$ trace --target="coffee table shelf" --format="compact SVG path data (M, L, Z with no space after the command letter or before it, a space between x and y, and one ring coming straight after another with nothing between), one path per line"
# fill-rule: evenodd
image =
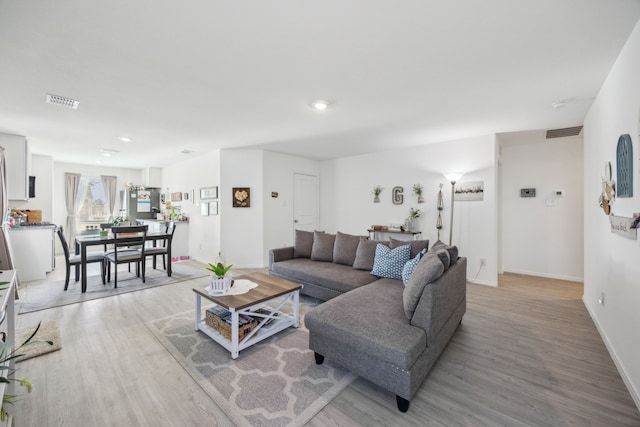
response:
M195 331L200 330L230 352L233 359L237 358L240 351L292 326L296 328L299 326L299 292L301 285L260 273L256 273L240 277L258 283L258 287L251 290L245 294L237 296L211 296L206 290L194 288L196 300L195 305ZM232 320L231 327L231 340L225 337L212 327L207 325L202 315L202 298L209 300L230 311ZM258 325L243 339L239 341L238 331L240 314L260 319ZM291 302L293 307L292 315L286 313L281 310L287 302ZM256 313L261 308L262 312Z

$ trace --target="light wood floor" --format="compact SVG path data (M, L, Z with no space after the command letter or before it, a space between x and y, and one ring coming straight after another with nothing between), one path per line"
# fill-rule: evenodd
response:
M501 276L499 288L469 284L467 312L459 329L412 402L408 414L397 412L394 396L362 379L357 379L318 414L308 425L315 426L385 425L392 426L498 426L564 426L640 426L640 415L613 364L581 300L582 284L508 274ZM34 384L34 392L16 405L16 421L18 426L222 426L233 425L225 415L144 326L147 321L192 309L194 297L188 282L141 291L18 316L18 327L34 324L41 320L58 320L61 330L63 350L19 363L19 377L28 376ZM49 280L59 280L60 268Z

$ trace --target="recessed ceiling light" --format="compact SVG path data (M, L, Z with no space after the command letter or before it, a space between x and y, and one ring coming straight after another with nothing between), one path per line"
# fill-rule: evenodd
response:
M311 103L311 107L315 109L315 110L322 111L326 110L329 106L330 104L328 101L324 100L316 100Z
M132 138L124 136L122 136L118 138L120 141L125 142L132 142L133 140Z
M105 157L110 157L114 154L119 153L119 150L109 149L102 148L101 150L100 148L101 155Z
M565 100L560 100L552 103L552 107L555 109L559 109L563 108L568 105L569 101Z

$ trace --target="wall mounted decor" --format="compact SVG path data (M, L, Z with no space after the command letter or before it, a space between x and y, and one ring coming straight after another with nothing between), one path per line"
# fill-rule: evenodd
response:
M377 185L373 188L372 193L373 195L374 193L374 203L379 203L380 201L379 195L380 195L384 188L382 186L378 185Z
M436 223L437 233L437 239L440 240L440 230L441 230L443 226L442 222L441 213L444 208L443 196L442 189L443 185L441 182L439 185L439 189L437 197L437 207L438 215Z
M601 178L602 182L602 191L599 197L599 204L606 216L611 214L611 206L615 199L616 193L615 182L612 181L611 162L607 161L606 160L605 165L604 176Z
M200 199L217 199L218 197L218 188L217 186L214 186L210 187L200 188Z
M403 204L404 199L403 192L403 187L399 186L397 186L392 188L392 203L398 205Z
M171 193L171 201L174 202L178 201L182 201L182 193L180 192L173 192L175 193Z
M483 181L477 181L475 182L457 183L455 187L454 198L455 201L479 201L483 200L484 188Z
M202 202L200 206L202 216L208 216L209 214L209 203L205 202Z
M209 205L209 215L218 215L218 209L219 203L217 200L208 203Z
M631 218L614 216L615 215L609 215L610 222L611 228L611 232L615 234L626 238L632 240L637 240L637 229L632 227L631 226L635 219Z
M616 151L617 169L617 197L633 197L633 151L631 138L629 134L624 134L619 137Z
M418 198L417 202L420 203L424 203L424 198L422 194L423 194L423 185L418 183L413 185L413 194L417 196Z
M234 187L232 192L233 200L233 207L250 207L250 188L244 187Z
M527 197L536 197L536 189L534 188L524 188L520 190L520 197L526 198Z

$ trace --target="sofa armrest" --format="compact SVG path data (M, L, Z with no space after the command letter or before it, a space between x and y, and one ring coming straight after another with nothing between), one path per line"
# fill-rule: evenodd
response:
M461 303L466 302L466 276L467 262L466 258L462 257L453 265L439 278L426 286L410 322L413 325L422 328L425 332L427 336L427 347L429 344L429 340L434 338L449 319L456 309Z
M271 249L269 252L269 271L271 271L273 263L281 261L289 260L294 258L294 250L293 246L289 247Z

